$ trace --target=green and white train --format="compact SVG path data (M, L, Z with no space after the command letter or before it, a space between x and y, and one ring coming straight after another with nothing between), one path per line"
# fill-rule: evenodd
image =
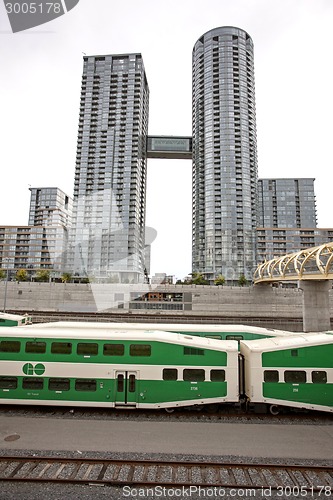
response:
M171 333L136 331L109 332L99 329L40 329L32 335L25 329L5 328L1 331L0 350L0 399L2 404L29 404L145 408L172 408L180 406L215 404L237 402L239 397L238 364L238 344L234 341L221 341Z
M251 341L244 341L240 343L240 349L244 362L245 393L248 401L257 404L268 405L272 414L278 413L283 406L333 412L333 333L315 333L286 337L280 337Z
M44 327L33 328L29 326L23 329L18 327L2 328L0 332L0 404L26 404L88 406L98 406L110 408L147 408L151 409L233 404L244 402L266 408L275 414L283 407L307 408L333 413L333 334L309 334L285 336L256 340L219 340L169 332L102 328Z
M33 324L32 323L31 317L27 314L23 315L12 314L0 312L0 327L24 326Z
M245 340L252 340L270 337L283 336L289 336L294 334L286 331L247 325L199 324L184 323L186 324L172 323L124 323L102 322L58 321L60 322L40 323L34 324L29 328L71 328L80 330L94 328L113 331L124 330L135 330L140 329L148 331L163 331L210 338L218 340L234 340L238 341Z

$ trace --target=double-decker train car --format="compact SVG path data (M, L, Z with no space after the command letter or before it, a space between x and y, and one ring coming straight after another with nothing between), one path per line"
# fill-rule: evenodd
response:
M26 404L144 408L154 409L214 405L233 404L245 402L261 410L269 408L274 415L283 407L311 409L333 413L333 334L308 334L274 337L257 340L219 340L169 332L102 328L89 328L87 324L84 328L65 327L25 328L13 327L0 329L0 404Z
M285 336L293 335L293 333L281 330L272 329L252 326L238 325L199 324L145 323L124 323L102 322L62 321L57 322L43 323L34 324L29 328L66 328L85 329L93 328L110 330L133 330L142 329L148 331L161 331L177 333L195 336L206 337L218 340L234 340L238 341L259 339L268 337Z
M136 330L116 332L102 329L89 329L53 328L25 329L13 328L2 328L0 339L0 402L4 404L26 404L144 408L172 408L184 406L203 405L237 402L239 397L238 362L238 343L234 341L221 341L173 333Z
M245 392L248 401L257 404L268 404L272 414L277 414L282 407L289 407L333 412L333 333L317 333L313 334L306 334L281 338L281 337L251 341L240 341L240 351L244 360Z
M23 315L19 315L0 312L0 327L24 326L29 325L32 323L31 317L27 314Z

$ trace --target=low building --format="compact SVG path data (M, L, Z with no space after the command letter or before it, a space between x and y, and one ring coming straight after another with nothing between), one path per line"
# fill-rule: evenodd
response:
M258 263L301 250L322 245L333 241L333 228L301 228L279 227L264 227L260 228L257 228L257 249Z
M8 270L10 279L15 275L17 270L24 269L27 271L29 279L33 279L37 271L42 270L48 270L54 273L54 277L60 276L64 267L64 261L68 240L66 227L60 226L2 226L0 229L0 268Z
M47 187L43 188L30 188L31 193L28 226L0 226L0 268L8 270L10 280L20 268L27 271L29 280L33 279L37 271L47 270L53 273L53 277L58 277L63 273L68 243L68 229L71 225L72 209L72 199L57 187Z

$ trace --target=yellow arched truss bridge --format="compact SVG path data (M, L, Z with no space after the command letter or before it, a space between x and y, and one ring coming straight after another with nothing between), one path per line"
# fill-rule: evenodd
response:
M310 248L282 256L263 263L258 266L254 274L254 283L278 281L305 280L328 280L333 279L333 243L329 243Z

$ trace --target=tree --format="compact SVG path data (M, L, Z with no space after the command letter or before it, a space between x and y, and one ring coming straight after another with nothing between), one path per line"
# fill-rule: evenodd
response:
M4 279L6 276L6 272L2 269L0 269L0 279Z
M38 270L36 274L36 281L41 282L46 282L50 280L50 271L46 270Z
M218 275L214 282L215 285L217 286L222 285L222 287L225 283L225 278L222 274Z
M68 283L72 278L72 274L67 272L64 272L61 277L62 284L63 283Z
M28 273L26 269L18 269L15 276L16 281L27 281L28 279Z
M244 274L241 274L238 280L238 282L239 286L243 286L248 284L248 280L246 278Z
M207 280L205 280L202 273L192 273L192 279L190 283L190 284L201 285L207 285L209 284Z

